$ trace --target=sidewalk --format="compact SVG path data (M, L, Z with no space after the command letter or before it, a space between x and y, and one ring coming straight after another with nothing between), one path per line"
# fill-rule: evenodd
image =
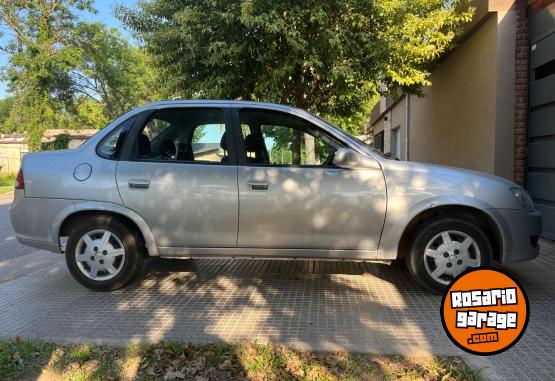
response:
M202 260L161 260L150 262L145 278L128 288L111 293L96 293L79 286L70 276L60 255L43 253L18 258L20 264L29 265L30 273L0 284L0 305L8 307L0 310L0 336L5 337L23 336L58 342L87 342L118 344L166 339L199 342L208 342L248 340L269 341L317 351L335 351L341 349L358 352L393 353L407 355L428 354L461 355L470 366L483 369L484 378L506 380L549 379L555 372L555 321L552 317L555 280L555 246L544 244L540 258L528 263L516 265L509 269L520 279L528 294L531 305L531 316L527 332L518 344L506 353L486 358L464 354L450 342L443 331L438 313L441 297L416 288L403 266L348 262L302 261L267 261L212 259ZM8 278L3 272L16 266L14 262L0 270L1 277ZM54 258L51 264L40 262L46 258Z
M37 250L32 253L13 258L0 261L0 285L26 275L39 271L52 268L55 266L60 266L65 263L63 255L50 253L52 252Z

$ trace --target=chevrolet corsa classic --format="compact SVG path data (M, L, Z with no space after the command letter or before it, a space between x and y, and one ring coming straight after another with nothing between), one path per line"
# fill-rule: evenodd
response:
M10 210L11 221L18 240L25 245L65 254L68 268L77 281L93 290L116 290L140 273L144 258L150 257L185 257L314 258L332 260L391 261L403 257L411 274L420 285L435 291L443 290L454 277L467 269L487 265L494 261L505 263L525 261L537 257L541 218L527 192L513 182L483 173L432 165L386 159L368 146L308 112L282 105L233 101L167 101L145 105L120 117L75 150L32 153L25 155L16 183L14 200Z

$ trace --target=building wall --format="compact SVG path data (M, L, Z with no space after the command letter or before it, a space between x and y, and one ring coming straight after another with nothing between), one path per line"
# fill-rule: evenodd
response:
M21 159L24 153L28 152L28 145L25 143L0 143L0 173L17 173L20 167L21 163Z
M399 130L400 138L400 150L401 155L400 160L405 160L406 156L406 127L405 129L406 121L406 97L403 97L391 111L391 130L397 129ZM392 138L390 140L392 144L389 146L390 152L394 153L394 141L393 134L391 134Z
M517 10L512 1L479 2L478 14L458 47L437 64L431 75L432 86L423 90L423 96L404 97L379 117L373 119L374 134L389 124L391 130L400 125L401 137L401 160L407 159L407 148L405 142L408 134L408 160L433 163L477 170L513 179L515 171L515 131L519 98L514 96L520 89L519 84L522 80L514 70L518 60L517 37ZM409 105L409 129L407 132L407 97ZM392 149L392 145L385 147L383 151ZM386 127L384 136L391 132Z
M473 169L493 173L494 168L496 109L496 79L497 19L492 15L475 33L443 61L434 71L431 77L432 87L424 89L424 97L411 97L410 106L410 160L428 162Z

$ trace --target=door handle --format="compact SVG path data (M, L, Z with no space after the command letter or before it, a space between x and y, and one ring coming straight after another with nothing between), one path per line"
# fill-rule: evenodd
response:
M251 190L256 191L267 191L269 187L268 183L257 183L249 182L248 185Z
M145 190L149 189L150 185L150 180L146 179L130 179L128 183L129 187L129 189L136 190Z

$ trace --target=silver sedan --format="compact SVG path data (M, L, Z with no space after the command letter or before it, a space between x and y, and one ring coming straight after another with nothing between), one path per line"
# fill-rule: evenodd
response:
M145 257L193 257L314 258L336 260L391 261L403 257L413 277L423 286L436 291L441 290L466 269L487 265L494 261L504 263L528 260L538 256L538 235L541 230L541 217L526 191L511 181L482 173L433 165L392 160L385 158L368 146L308 112L282 105L231 101L168 101L145 105L120 117L75 150L27 153L17 178L14 200L9 214L18 239L22 244L65 254L69 270L82 285L97 290L112 290L122 287L138 274Z

